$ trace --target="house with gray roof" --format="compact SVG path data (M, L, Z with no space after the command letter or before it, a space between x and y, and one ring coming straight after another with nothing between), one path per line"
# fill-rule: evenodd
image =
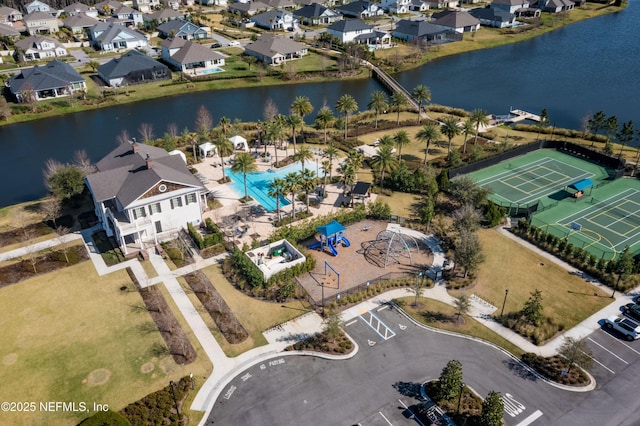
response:
M50 5L39 0L34 0L26 5L25 8L27 14L30 14L36 12L43 12L48 13L50 14L55 13L50 6Z
M574 9L575 3L569 0L538 0L537 3L532 1L532 5L540 9L545 12L557 13Z
M133 0L132 4L134 8L141 12L146 13L161 7L161 0Z
M270 8L283 9L294 9L298 6L295 1L289 0L263 0L263 2L267 4Z
M86 83L83 77L72 67L68 64L57 60L53 60L45 65L22 70L19 74L10 78L7 83L10 92L17 102L34 101L39 101L45 99L70 96L77 92L86 90Z
M139 11L127 6L122 4L113 11L112 16L120 23L128 27L132 26L135 27L143 23L143 13Z
M516 20L515 15L504 10L490 7L486 7L484 8L477 8L469 10L470 14L479 20L481 25L498 28L512 27Z
M380 16L384 15L384 10L380 5L366 0L356 0L336 7L336 11L346 17L361 19L367 18L375 16Z
M26 38L18 41L14 44L17 48L17 54L21 56L20 59L24 61L35 61L49 58L62 57L68 55L67 49L57 40L49 37L41 36L30 36Z
M294 17L298 19L303 25L323 25L330 24L338 20L342 19L342 15L318 3L313 3L313 4L305 6L293 12Z
M185 21L181 19L174 19L166 22L157 27L160 38L182 38L186 40L200 39L204 39L208 38L208 32L204 29L190 22Z
M294 30L298 28L298 19L293 16L292 12L280 9L275 9L256 15L251 18L251 21L255 23L255 26L272 31L275 30Z
M96 164L97 171L85 177L85 181L94 201L95 212L101 226L109 237L113 237L125 255L152 247L165 240L173 238L178 231L185 228L188 223L196 226L202 223L202 213L206 205L206 188L188 169L186 164L180 155L170 155L164 149L134 142L121 144Z
M222 71L221 67L225 65L225 56L218 52L197 43L179 38L167 39L163 41L161 55L163 60L175 69L196 76Z
M59 26L58 19L49 13L43 12L34 12L23 17L27 32L31 35L42 34L53 34L59 31Z
M151 21L155 20L160 23L170 21L176 19L181 19L186 17L186 13L171 9L161 9L150 14L146 14L144 17L145 21Z
M104 51L112 51L122 49L132 49L139 48L148 49L148 45L147 38L141 33L135 30L126 27L116 22L100 22L89 29L89 37L95 47Z
M108 62L97 67L98 76L108 85L112 87L116 87L146 83L154 81L171 79L171 71L167 66L157 61L145 54L136 50L131 50L119 58L115 58Z
M451 29L425 21L416 21L404 19L397 22L392 34L396 38L410 42L432 44L447 41L451 41L452 37L455 32Z
M14 22L23 20L23 14L19 10L4 6L0 6L0 23L10 24Z
M292 60L298 59L308 54L308 47L304 44L295 41L287 37L270 34L262 34L257 40L249 44L245 48L245 54L255 57L260 61L266 64L273 65L277 65Z
M111 16L116 9L121 7L122 3L118 1L114 0L106 0L95 4L94 6L99 13L104 16Z
M71 16L63 20L63 26L71 31L77 35L86 35L87 30L98 24L100 21L89 16L82 14Z
M98 10L83 3L75 2L63 8L64 13L70 16L74 16L83 14L90 17L94 18L98 18Z
M501 9L513 14L515 14L517 10L521 9L525 9L530 7L530 0L493 0L490 5L491 8Z
M13 40L17 40L20 36L21 32L12 26L2 23L0 23L0 36L2 37L6 37L9 39Z
M235 3L232 3L227 6L227 10L232 13L243 16L250 17L267 10L271 7L265 3L258 0L244 3L239 2Z
M439 25L452 29L458 33L473 32L477 31L480 27L480 21L465 11L444 11L442 12L434 13L431 18L433 23Z
M356 19L349 19L335 22L327 28L327 33L339 39L343 44L350 43L365 44L382 48L391 47L391 35L386 32L374 30L372 26Z

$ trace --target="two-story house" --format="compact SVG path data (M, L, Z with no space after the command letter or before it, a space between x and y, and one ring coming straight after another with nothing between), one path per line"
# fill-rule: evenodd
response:
M0 6L0 23L11 24L17 21L23 20L23 14L18 10L8 7L4 6Z
M75 2L63 8L63 13L69 16L74 16L83 15L88 16L92 18L98 18L98 10L95 9L95 7L91 7L79 2Z
M327 33L338 38L343 44L350 43L365 44L378 47L379 48L390 47L391 43L391 35L385 32L374 30L372 26L356 19L338 21L331 25L327 29Z
M59 26L58 19L49 13L43 12L35 12L24 16L24 21L27 31L30 35L43 34L53 34L59 31Z
M385 13L383 9L379 4L371 2L367 0L357 0L337 7L336 11L347 17L361 19L377 16L381 16Z
M94 201L96 215L107 236L114 237L125 255L145 249L147 243L154 245L170 237L189 223L196 225L202 223L202 213L206 204L206 195L208 191L199 180L190 173L184 160L178 155L170 155L163 149L135 142L121 144L96 164L97 172L87 176L85 180Z
M43 12L51 14L55 14L56 12L47 4L38 0L34 0L26 5L25 8L27 14L30 14L36 12Z
M19 49L16 49L16 55L20 55L19 59L25 61L35 61L43 59L67 56L68 54L67 50L58 40L43 36L30 36L26 38L18 41L14 45Z
M490 6L491 8L500 9L504 10L512 14L515 14L517 10L521 9L525 9L530 7L530 0L493 0Z
M298 21L291 12L280 9L275 9L254 16L250 19L258 27L269 30L296 30L298 27Z
M139 11L144 13L148 13L154 10L161 8L161 4L160 0L132 0L133 7Z
M159 37L164 38L182 38L186 40L200 39L204 39L208 38L208 34L207 30L196 25L191 22L188 22L182 19L175 19L165 22L157 27Z

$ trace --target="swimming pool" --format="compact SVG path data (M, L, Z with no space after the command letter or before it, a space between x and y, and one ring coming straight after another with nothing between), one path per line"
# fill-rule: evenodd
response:
M224 70L220 68L216 67L216 68L202 70L200 73L200 74L205 75L210 74L223 72Z
M300 161L288 166L270 171L259 172L247 174L247 188L249 196L258 202L268 211L274 211L277 207L276 199L272 197L268 196L269 190L269 185L274 179L278 178L282 179L288 174L292 172L300 172L301 168ZM242 173L234 173L230 168L226 168L224 173L231 178L231 187L240 197L244 197L244 183ZM289 205L291 202L281 195L280 200L280 207ZM311 170L307 161L304 168Z

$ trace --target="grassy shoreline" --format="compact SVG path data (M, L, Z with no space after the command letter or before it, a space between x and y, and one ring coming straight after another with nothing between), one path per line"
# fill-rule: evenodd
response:
M56 106L56 102L61 103L65 98L48 101L55 106L49 111L38 113L15 114L0 123L3 126L59 116L155 99L206 91L310 83L315 83L348 79L359 79L370 78L367 70L363 69L356 74L338 77L333 76L313 75L306 78L286 81L279 77L269 76L259 79L254 77L214 80L181 84L162 82L153 83L116 90L112 99L91 104L72 103L66 106ZM515 34L503 34L501 30L482 27L480 31L471 35L466 35L463 41L439 47L434 51L430 51L414 62L405 61L395 72L400 72L419 67L433 60L448 56L520 42L566 26L573 23L625 10L627 3L625 2L620 6L605 5L590 3L563 16L561 21L556 15L544 14L542 20L544 24L535 29ZM89 90L98 88L89 78L88 84ZM383 52L389 54L394 52Z

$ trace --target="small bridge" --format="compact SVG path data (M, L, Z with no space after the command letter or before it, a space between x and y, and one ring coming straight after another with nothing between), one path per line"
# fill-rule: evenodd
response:
M419 107L418 103L412 96L410 92L401 85L391 76L381 69L367 61L363 62L371 71L373 77L383 85L386 89L392 93L397 92L404 96L407 100L409 105L416 111L418 111ZM420 111L421 118L428 118L424 111Z

